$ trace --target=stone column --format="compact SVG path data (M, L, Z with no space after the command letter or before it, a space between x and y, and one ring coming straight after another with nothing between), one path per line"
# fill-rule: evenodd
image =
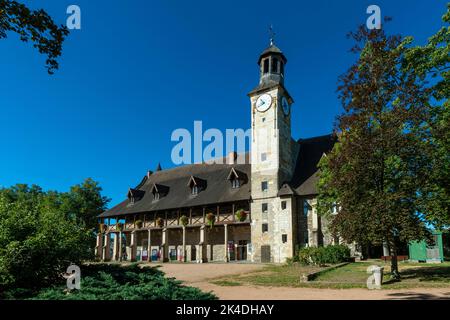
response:
M113 255L112 260L117 261L118 255L118 246L119 240L118 233L114 233L114 240L113 251Z
M225 262L229 262L228 247L228 225L226 224L224 224L224 242L225 246L224 251L224 260Z
M131 245L130 243L131 251L131 255L130 260L132 261L136 261L137 246L136 231L132 231L131 234Z
M183 262L186 262L186 228L184 225L182 228L182 259Z
M205 225L202 225L200 228L200 236L199 251L200 263L204 263L207 262L207 248L206 250L207 241Z
M118 246L119 245L118 251L118 255L119 261L122 261L122 250L123 252L122 247L122 232L119 232Z
M101 259L103 255L103 235L102 233L98 233L97 236L97 240L96 244L95 253L96 257L100 258Z
M147 247L148 255L148 261L151 262L151 229L148 229L148 243Z
M102 259L104 261L108 261L110 258L110 243L111 237L110 239L110 234L108 231L105 235L105 245L103 246Z
M162 262L167 262L171 259L169 259L168 245L168 232L167 228L164 228L162 231L162 246L161 244L162 250L162 254L161 259L162 257Z

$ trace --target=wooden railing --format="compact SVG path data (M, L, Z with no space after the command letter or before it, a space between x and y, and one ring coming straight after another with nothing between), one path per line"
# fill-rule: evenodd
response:
M247 215L245 221L239 221L237 218L235 213L231 212L213 212L216 217L215 223L218 224L247 223L251 222L251 217L249 211L247 211ZM127 221L123 226L123 231L132 231L137 229L158 228L155 218L158 218L158 216L151 215L153 216L148 216L142 221L140 228L136 225L135 221ZM200 226L206 223L206 213L200 214L192 214L187 215L189 219L188 226ZM164 221L164 227L169 227L182 226L179 216L182 216L180 215L165 218L160 216ZM120 231L117 225L115 224L106 226L106 232L118 232Z

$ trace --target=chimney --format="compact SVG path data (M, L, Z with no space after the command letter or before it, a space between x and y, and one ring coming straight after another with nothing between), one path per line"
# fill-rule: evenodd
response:
M147 172L147 178L151 178L149 177L151 176L153 172L150 170Z
M227 164L235 164L236 162L237 156L237 152L233 151L229 153L227 159Z

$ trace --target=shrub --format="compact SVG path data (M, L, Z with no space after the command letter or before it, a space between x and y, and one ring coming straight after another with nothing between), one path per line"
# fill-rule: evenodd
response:
M187 226L189 222L189 218L185 215L182 215L180 218L180 222L182 225L183 226Z
M306 247L301 249L300 248L298 255L298 261L303 265L308 265L312 263L311 256L311 254L315 248L313 247Z
M247 212L246 212L242 209L238 209L240 210L236 211L236 217L238 221L242 222L246 220L247 218Z
M142 220L136 220L135 223L136 227L140 229L141 227L142 229L143 224Z
M164 220L160 217L159 216L156 220L156 225L159 227L163 227L164 225Z
M211 293L203 292L199 289L182 285L181 282L172 278L166 278L163 272L156 268L151 268L147 267L141 268L136 264L126 266L102 264L81 266L81 289L72 291L67 294L65 281L60 281L60 285L40 290L38 293L30 296L30 292L16 289L4 295L8 298L13 298L20 294L22 298L28 298L42 300L214 300L218 298Z
M299 250L298 256L298 260L301 264L306 265L312 264L316 265L333 264L341 263L347 261L350 257L350 250L347 246L343 245L331 245L326 247L313 247L303 248Z
M212 228L214 226L215 218L216 218L214 214L210 212L210 213L207 214L206 217L208 225Z
M327 263L335 264L338 263L344 262L349 260L350 256L350 250L347 246L343 245L334 245L326 247L326 257Z

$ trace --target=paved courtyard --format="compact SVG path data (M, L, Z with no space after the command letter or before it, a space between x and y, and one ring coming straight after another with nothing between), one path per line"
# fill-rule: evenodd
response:
M221 286L210 283L209 280L216 278L225 276L243 274L262 269L265 265L244 263L240 264L233 263L227 264L212 263L200 264L186 264L171 263L167 264L163 264L161 268L169 277L174 277L179 280L184 281L186 285L197 287L205 291L213 291L221 300L314 300L349 300L360 299L369 300L392 299L450 299L450 288L444 288L388 290L345 289L326 289L304 288L252 286Z

